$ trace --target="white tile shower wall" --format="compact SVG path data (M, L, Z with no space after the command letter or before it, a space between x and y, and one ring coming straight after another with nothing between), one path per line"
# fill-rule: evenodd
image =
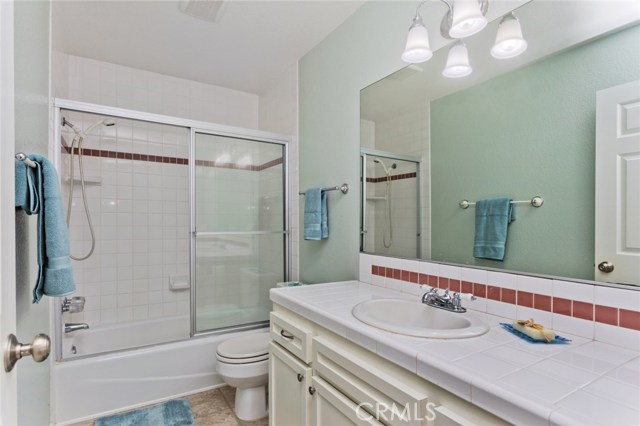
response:
M88 322L91 326L157 317L189 314L189 290L175 292L169 290L169 278L174 275L189 275L189 239L188 166L134 160L85 156L83 161L88 202L96 237L95 253L85 261L72 261L78 294L86 297L85 312L65 317L65 321ZM188 131L184 129L128 120L118 120L117 126L103 128L93 136L86 138L83 147L131 153L140 153L186 158ZM71 254L77 257L86 254L90 248L90 234L84 214L84 208L78 181L75 182L70 231ZM64 153L62 162L63 198L67 199L69 191L70 156ZM69 120L83 129L96 120L96 116L68 113ZM75 178L78 178L78 156L74 158ZM71 136L67 133L63 136L68 143Z
M254 94L123 66L58 52L54 52L53 70L54 96L74 100L184 118L253 129L258 129L259 99L258 95ZM64 77L66 70L66 81Z

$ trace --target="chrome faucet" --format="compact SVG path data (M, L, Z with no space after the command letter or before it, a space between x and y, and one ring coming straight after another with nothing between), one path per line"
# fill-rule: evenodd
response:
M422 296L422 302L430 306L453 312L462 313L466 312L466 308L461 306L461 295L455 291L452 296L447 288L442 296L440 295L437 288L433 288ZM464 296L469 300L476 300L475 296L469 294Z
M69 333L74 331L86 329L89 329L89 325L85 323L67 323L69 324L64 324L64 331L65 333Z

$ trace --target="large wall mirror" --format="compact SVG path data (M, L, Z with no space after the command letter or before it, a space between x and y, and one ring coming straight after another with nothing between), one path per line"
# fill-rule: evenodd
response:
M430 61L408 66L361 90L361 168L363 179L361 250L365 252L583 280L640 285L640 150L619 158L623 165L622 188L606 188L606 192L617 194L621 204L596 201L596 163L602 151L596 151L596 94L624 84L640 100L640 65L640 11L636 2L533 1L514 9L529 47L521 56L511 59L494 59L489 53L500 19L493 20L482 32L466 40L473 73L465 78L449 79L441 75L449 48L438 49ZM515 221L509 225L505 258L501 261L474 258L475 206L463 210L458 203L505 196L521 202L540 195L545 203L539 208L526 203L515 205ZM598 252L600 235L621 235L614 250L628 255L613 274L601 273L596 266L603 261L617 262ZM617 117L624 121L625 131L640 141L640 101L636 100L618 108ZM597 217L613 210L621 222L608 223L609 230L596 225Z

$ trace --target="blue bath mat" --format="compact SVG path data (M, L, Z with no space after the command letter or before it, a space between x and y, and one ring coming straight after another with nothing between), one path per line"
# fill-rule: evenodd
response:
M169 401L161 404L141 409L128 412L100 418L95 421L95 426L195 426L195 422L193 418L189 403L184 399L178 399Z

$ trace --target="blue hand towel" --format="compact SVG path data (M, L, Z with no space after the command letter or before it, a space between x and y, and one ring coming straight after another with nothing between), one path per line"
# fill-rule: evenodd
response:
M37 228L38 240L37 244L39 272L33 291L33 303L38 303L43 295L54 297L59 297L71 294L75 291L75 286L69 254L69 246L67 229L64 217L64 212L58 184L58 178L54 167L46 158L37 154L31 154L27 156L37 164L33 169L22 162L16 162L16 206L23 208L27 214L38 214Z
M505 255L505 251L507 236L507 228L509 223L515 220L515 210L510 198L493 198L495 199L480 200L476 203L475 226L475 236L473 256L477 258L483 258L497 260L503 260Z
M322 191L322 188L312 188L305 191L304 224L304 240L320 240L328 237L329 233L328 228L327 199L326 193Z

